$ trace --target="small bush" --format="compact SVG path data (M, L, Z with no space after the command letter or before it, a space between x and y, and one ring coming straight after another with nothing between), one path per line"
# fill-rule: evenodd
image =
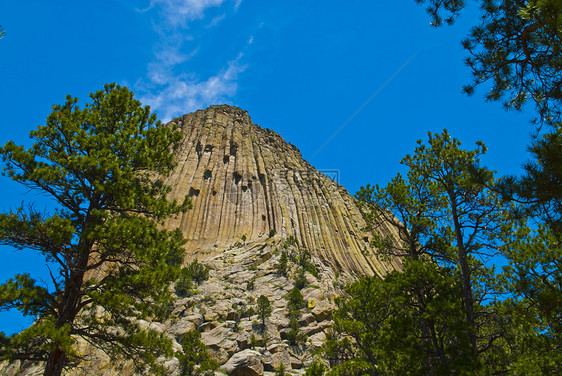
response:
M299 329L298 318L295 316L291 317L291 318L289 322L289 327L290 329L288 333L287 331L287 338L290 344L294 346L298 346L305 343L307 339L307 335L306 334L299 331Z
M316 360L306 369L305 376L323 376L326 370L326 366L321 362L317 360Z
M192 295L193 283L191 275L187 268L182 268L180 271L180 276L175 284L174 288L177 295L181 297L187 297Z
M265 329L265 321L267 317L271 316L272 310L271 304L269 300L266 296L262 295L258 298L257 305L257 312L261 320L263 329Z
M299 289L295 286L287 295L289 313L294 312L299 312L300 315L300 309L306 307L306 302L305 302L302 294Z
M283 250L280 257L279 262L275 266L278 273L286 277L287 275L287 270L288 260L287 251Z
M216 361L211 358L207 351L207 347L202 343L200 332L195 330L185 334L182 339L182 352L176 354L179 362L181 376L213 376L219 365Z
M275 376L284 376L286 375L284 366L282 363L275 371Z
M199 284L208 279L209 277L209 272L208 268L204 265L200 263L199 263L196 258L194 261L189 264L186 268L191 278L195 283Z
M296 288L299 288L297 289L301 290L306 287L308 282L307 281L305 274L305 272L303 268L299 268L295 277L294 283Z
M299 265L306 271L310 272L311 274L317 278L319 274L317 270L315 265L312 263L312 259L311 255L309 251L305 249L298 252L296 257L298 265Z
M249 291L250 291L254 290L255 286L255 277L251 279L247 283L246 289Z
M285 240L284 248L288 248L290 246L297 246L297 242L294 236L292 235Z

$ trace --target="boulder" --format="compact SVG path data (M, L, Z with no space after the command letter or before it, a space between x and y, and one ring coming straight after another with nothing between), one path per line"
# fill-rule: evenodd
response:
M173 324L171 328L170 327L170 332L179 337L183 336L183 335L196 329L196 325L192 322L184 319L180 320Z
M326 335L324 332L320 332L309 336L309 341L311 346L315 348L321 347L326 341Z
M333 313L334 308L329 302L325 301L318 301L312 311L312 313L315 317L317 322L320 322L331 319L332 311Z
M316 320L314 315L310 313L306 313L299 319L298 324L301 326L307 326Z
M205 345L210 346L216 345L221 347L223 347L219 345L228 338L231 334L231 330L223 325L221 325L211 330L203 333L202 332L201 340Z
M224 371L230 376L262 376L264 371L261 361L261 354L255 350L247 349L233 355L220 369Z

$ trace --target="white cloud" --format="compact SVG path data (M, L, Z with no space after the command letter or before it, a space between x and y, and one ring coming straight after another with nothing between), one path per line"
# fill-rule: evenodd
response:
M237 79L239 74L245 70L247 66L240 63L243 56L242 52L233 60L227 63L227 67L215 75L203 80L193 75L182 74L176 75L168 73L164 67L157 63L150 63L148 69L148 82L141 80L135 85L137 90L147 93L139 97L140 101L144 104L150 105L152 110L158 113L160 120L166 122L177 116L223 101L235 94L237 90Z
M191 37L185 35L185 31L188 26L188 22L194 22L203 18L206 9L221 6L227 0L150 0L150 7L144 11L154 9L160 11L162 22L154 25L155 30L161 38L153 47L155 59L147 65L147 72L145 77L138 80L134 86L142 103L150 105L152 110L158 113L160 119L166 122L177 116L214 104L225 101L236 94L238 86L237 82L239 74L245 70L247 66L242 63L243 53L239 53L237 57L225 63L218 73L202 78L194 74L182 73L189 69L185 66L199 52L197 47L188 53L184 52L186 42L192 41ZM207 24L207 28L213 28L225 18L225 13L214 18ZM238 8L242 0L234 0L234 10ZM252 44L252 36L246 45Z
M187 26L187 22L203 18L204 13L207 8L220 6L226 0L150 0L150 9L156 6L160 7L163 15L168 24L173 27L181 26L183 27Z
M205 27L207 28L211 28L219 24L222 20L226 18L226 14L223 14L213 18L210 23Z

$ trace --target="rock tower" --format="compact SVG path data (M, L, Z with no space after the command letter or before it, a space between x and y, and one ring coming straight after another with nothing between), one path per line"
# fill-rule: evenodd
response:
M171 122L178 125L185 136L177 156L178 166L165 183L173 188L171 197L181 200L187 193L195 206L182 216L168 223L169 228L179 227L188 239L187 250L188 258L209 259L242 240L249 242L270 237L283 238L294 237L299 245L309 250L325 264L338 270L367 275L382 275L396 266L379 261L369 243L372 236L364 231L365 223L351 195L341 186L305 161L296 147L286 142L279 134L254 124L246 111L227 105L217 105L175 119Z

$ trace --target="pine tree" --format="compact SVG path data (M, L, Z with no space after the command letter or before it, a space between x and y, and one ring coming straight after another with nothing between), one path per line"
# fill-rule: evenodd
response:
M486 364L485 355L498 341L498 328L492 306L483 306L482 301L492 302L495 285L494 273L482 263L499 252L509 237L512 224L508 216L510 208L492 188L495 184L493 173L480 165L479 156L487 150L482 143L477 143L477 149L470 151L461 150L460 142L445 132L435 135L429 134L428 145L419 141L414 154L406 156L402 161L408 168L407 177L397 176L384 188L366 186L358 194L361 209L371 227L392 226L400 240L394 240L394 235L375 238L375 245L385 253L404 257L404 272L387 276L384 282L374 282L369 291L359 287L351 297L358 300L376 296L390 301L378 308L384 312L375 315L384 318L378 325L367 330L358 329L358 336L377 336L393 339L397 332L413 341L416 352L411 354L399 338L394 338L383 352L377 345L373 356L367 358L367 364L388 365L388 374L401 374L405 370L397 367L408 364L420 374L440 374L441 370L448 369L451 374L462 374L462 369L471 369L475 372ZM404 358L404 363L387 360ZM369 307L364 301L357 308ZM378 339L371 342L379 344L385 342Z
M266 320L270 315L271 317L272 309L271 304L269 300L266 296L262 295L258 298L257 303L257 308L258 316L259 316L262 323L262 328L265 329L266 325Z
M172 296L170 284L180 275L184 240L180 231L163 230L160 225L167 217L186 210L189 201L179 203L166 199L170 188L164 185L160 177L170 172L174 165L174 151L182 137L181 132L160 123L147 107L142 107L127 88L109 83L103 90L90 94L91 102L80 108L77 99L68 96L64 105L54 105L45 125L30 133L34 143L27 149L10 141L0 149L7 176L28 188L51 198L58 207L51 213L38 210L31 204L0 215L0 244L12 246L24 252L36 251L43 255L51 273L52 289L27 274L17 275L0 286L0 310L16 309L36 320L29 328L11 336L0 335L0 357L9 360L28 360L44 362L46 376L59 375L67 367L77 364L84 357L76 351L79 340L102 350L113 358L123 357L133 360L138 370L161 374L166 372L155 359L173 354L170 340L163 334L152 330L142 322L165 318Z
M276 269L278 273L286 277L287 275L288 258L286 249L281 252L280 260L279 258L279 263L276 264Z
M562 2L558 0L478 0L481 12L478 25L472 28L468 36L463 42L463 47L470 53L465 62L472 71L473 82L464 88L466 94L472 94L475 87L486 82L491 83L491 90L484 96L488 100L494 101L503 100L506 108L520 109L529 100L534 102L537 114L536 123L557 124L561 122L562 78L559 73L562 69ZM463 0L416 0L417 3L427 3L433 26L441 25L444 16L448 24L452 24L466 6Z
M206 347L201 340L201 333L196 330L185 333L182 339L182 347L183 353L178 356L181 376L215 376L215 371L219 365L209 354Z
M505 248L504 253L510 263L504 274L506 288L515 298L505 302L510 312L505 312L506 317L514 318L509 329L527 327L527 331L514 330L508 342L518 360L513 363L516 369L521 366L521 374L557 374L561 371L555 366L561 362L556 356L562 343L559 324L562 310L558 308L562 294L562 271L559 263L562 240L562 114L561 107L562 98L562 0L478 0L481 15L478 23L462 43L469 54L466 62L472 72L473 82L465 87L466 94L473 94L475 86L491 82L491 89L485 96L487 100L503 101L506 108L522 109L525 103L534 101L536 114L535 123L540 125L533 136L530 151L535 159L525 164L525 173L520 177L505 177L499 187L505 196L520 205L514 211L514 217L537 223L533 232L523 224L517 240ZM461 0L415 0L419 3L426 3L435 25L440 25L444 13L448 23L452 23L460 14L466 3Z

